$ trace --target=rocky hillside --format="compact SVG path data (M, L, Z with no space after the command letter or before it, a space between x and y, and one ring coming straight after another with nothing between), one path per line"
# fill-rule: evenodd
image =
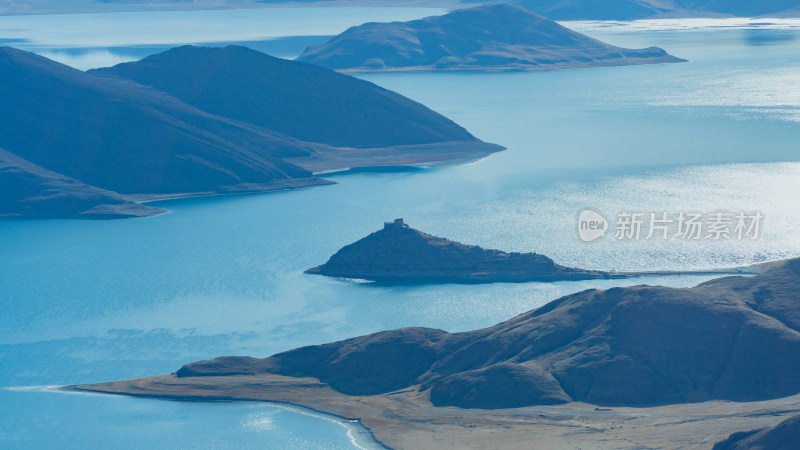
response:
M0 218L47 218L52 217L97 219L148 216L164 212L160 209L131 202L113 192L87 185L76 180L44 169L20 158L10 152L0 149Z
M141 84L158 88L193 106L212 113L260 126L300 140L345 147L378 147L395 145L424 144L446 141L475 141L474 137L452 121L420 104L369 82L336 73L317 66L273 57L245 47L231 46L220 48L184 46L134 62L91 71L96 74L113 75L133 80Z
M411 328L382 332L334 343L305 347L261 359L230 357L184 365L177 373L178 377L271 373L295 377L315 377L340 392L352 395L372 395L410 388L429 393L433 405L491 409L578 401L601 405L649 405L706 401L714 399L753 401L789 396L800 392L800 259L794 259L753 277L738 276L716 279L688 289L645 286L586 291L560 298L544 306L487 329L452 334L437 329Z

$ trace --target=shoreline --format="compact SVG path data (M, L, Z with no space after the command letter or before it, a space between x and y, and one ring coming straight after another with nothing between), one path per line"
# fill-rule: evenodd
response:
M525 279L506 278L500 277L493 279L463 278L456 277L428 278L399 277L393 278L367 278L357 275L350 276L325 274L318 271L319 266L305 270L303 274L323 276L349 283L367 286L421 286L443 284L458 284L469 285L503 283L517 284L530 283L543 283L596 280L618 280L638 278L680 276L710 276L714 275L729 276L749 276L756 275L765 271L772 265L786 260L776 260L735 267L713 268L690 270L665 270L610 272L596 271L608 275L604 277L576 277L549 278L545 277Z
M800 267L800 258L752 265L752 270L766 271L754 277L725 277L687 289L639 286L601 291L585 290L488 328L454 334L431 328L403 328L285 352L263 359L230 356L191 363L170 374L137 379L67 386L62 390L188 401L260 401L287 403L357 422L370 431L375 441L389 448L528 448L532 434L544 448L708 448L736 433L771 427L800 413L800 395L794 375L798 359L772 352L759 359L767 375L736 366L735 361L771 345L789 342L783 350L797 353L796 322L782 322L782 311L791 311L790 300ZM696 356L710 362L694 362L663 368L709 334L709 327L721 331L707 337L721 345L701 347ZM609 362L611 357L634 361L643 352L662 352L666 361L620 367ZM646 375L639 391L620 381L618 377L640 377L643 366L664 374L656 385ZM754 345L737 346L738 334L729 337L728 331L752 322L750 334L763 337ZM417 367L413 359L395 358L392 352L433 355ZM566 361L579 371L551 373L555 361ZM642 310L666 318L639 325ZM703 318L684 326L685 314L697 311ZM580 386L588 381L603 392L580 391ZM627 347L614 344L620 337L638 344ZM460 365L447 367L447 357L462 358ZM334 364L334 372L313 368L320 364ZM761 300L766 312L759 312L750 303ZM365 376L357 375L371 364L377 368ZM663 346L663 339L673 340L677 333L687 336ZM696 388L686 385L686 379L700 380ZM434 371L438 363L444 378L438 380ZM587 374L586 364L602 365ZM582 353L588 356L569 363L571 357ZM406 377L399 381L383 380L388 376ZM773 287L777 290L764 297L760 294ZM737 383L725 385L728 378L738 379ZM714 377L710 384L702 384L707 377ZM520 400L508 395L529 395Z
M303 178L290 178L264 183L246 183L207 191L159 194L118 194L124 201L139 205L155 204L175 200L223 196L262 194L311 188L339 184L335 181L321 178L317 175L344 176L361 172L378 171L412 171L455 166L474 163L486 158L494 153L505 150L505 147L477 140L471 141L450 141L439 143L359 149L331 148L321 153L315 153L307 157L286 158L287 162L293 163L311 172L311 176ZM145 214L133 215L123 213L84 214L33 216L0 216L0 220L38 220L61 219L105 220L150 218L172 213L169 209L153 206L154 211Z
M684 448L709 447L733 433L774 425L800 412L800 395L754 402L736 402L721 400L640 407L604 407L578 402L549 406L537 406L492 410L432 406L425 393L408 389L371 396L350 396L333 391L314 378L294 378L276 375L177 378L173 374L159 377L89 385L61 386L59 390L75 393L119 395L160 400L204 402L225 401L258 401L294 407L335 418L343 424L357 422L380 448L483 448L501 445L505 448L525 448L530 445L530 437L536 434L542 447L563 448Z
M555 64L551 66L539 65L516 65L494 66L459 66L440 68L433 66L422 66L392 67L376 69L361 67L342 69L332 69L344 74L371 74L394 73L428 73L443 72L447 73L454 72L486 73L505 72L529 72L552 71L568 70L592 68L602 68L679 63L688 62L690 60L670 55L670 57L660 58L649 60L640 58L632 61L620 61L609 63L585 63Z
M506 150L504 146L485 142L477 139L472 140L450 141L422 144L414 144L367 148L345 148L331 147L317 151L307 156L283 158L286 162L299 166L317 175L365 170L376 168L385 170L390 167L425 168L451 167L477 162L493 154Z
M345 428L346 434L353 445L363 450L376 449L392 449L377 438L374 433L369 427L365 426L360 418L351 418L289 401L278 401L242 398L220 396L216 397L199 398L191 396L174 396L170 395L102 392L88 389L83 389L76 385L50 385L48 386L19 386L2 388L7 390L20 391L55 392L56 393L86 395L114 395L124 397L166 401L199 403L228 402L251 402L271 405L289 410L295 413L333 422Z
M155 203L167 201L194 198L243 195L267 193L305 189L336 184L338 184L334 181L326 180L314 177L287 180L287 182L276 183L275 185L269 184L247 186L240 189L233 189L227 192L214 191L164 194L121 194L125 199L135 203L142 204Z

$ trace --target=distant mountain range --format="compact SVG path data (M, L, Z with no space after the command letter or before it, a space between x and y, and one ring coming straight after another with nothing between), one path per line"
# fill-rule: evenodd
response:
M626 20L665 15L689 17L710 16L736 16L751 17L781 14L800 16L800 7L796 0L772 0L758 1L736 0L511 0L515 3L556 20ZM343 0L195 0L191 1L173 0L73 0L67 2L60 0L27 0L23 2L11 0L0 0L0 14L32 14L127 11L169 10L227 9L267 7L272 4L291 3L302 3L307 5L348 6L351 2ZM408 1L371 0L358 4L365 6L404 6L452 7L453 2L446 0ZM474 5L482 2L461 0L463 4Z
M661 48L627 49L610 45L569 29L555 22L519 6L501 4L459 10L443 15L405 22L369 23L351 28L325 43L309 47L297 60L307 62L342 71L469 70L538 70L679 62L685 61L668 54Z
M648 18L656 16L669 17L692 17L725 16L753 17L769 15L785 15L800 16L800 3L796 0L772 0L760 1L738 0L512 0L512 2L555 20L627 20Z
M343 247L323 265L309 269L305 273L366 280L386 283L471 283L545 281L609 278L610 274L604 272L579 269L555 264L553 260L544 255L533 253L509 253L498 250L489 250L433 236L409 227L401 218L384 224L384 228L354 243Z
M0 193L0 217L122 217L159 212L157 208L133 206L129 200L218 193L255 192L327 184L302 166L307 159L312 170L324 163L343 168L375 164L414 164L409 152L425 163L479 158L503 148L480 141L448 119L415 102L369 83L312 65L279 59L243 47L201 48L187 46L114 68L86 73L33 54L8 47L0 48L0 137L1 183L16 186ZM346 160L353 147L359 147L357 161Z

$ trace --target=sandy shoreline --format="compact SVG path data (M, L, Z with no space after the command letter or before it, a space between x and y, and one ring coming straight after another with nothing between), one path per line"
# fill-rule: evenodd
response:
M339 393L314 378L295 378L268 374L253 376L198 377L177 378L173 375L117 382L62 387L63 390L124 395L149 398L188 401L262 401L293 405L336 417L344 421L358 421L371 432L376 442L391 448L530 448L532 441L540 448L709 448L732 433L774 425L800 412L800 395L766 401L741 403L725 401L668 405L638 408L624 407L600 407L583 403L490 410L432 406L426 393L413 388L375 396L350 396Z
M284 402L230 398L204 399L200 400L192 397L181 398L177 397L128 394L119 394L130 397L169 401L200 402L255 402L268 404L288 410L296 413L334 422L346 429L347 437L355 447L366 450L375 449L386 449L387 447L377 440L371 430L363 425L359 419L350 419L290 402ZM4 388L8 390L54 392L67 394L88 395L106 395L107 393L74 388L74 386L60 385L50 386L32 386L12 387Z
M287 162L301 167L317 175L334 172L342 172L358 168L383 167L422 167L426 168L454 166L471 163L484 158L494 153L506 150L502 146L477 140L451 141L427 144L404 145L372 148L346 148L330 147L318 150L309 156L284 158Z
M158 194L123 194L123 198L136 203L145 204L149 203L182 199L235 195L241 195L277 192L291 190L302 189L335 184L335 182L314 177L309 178L291 179L271 183L243 185L217 191L192 192L182 193Z

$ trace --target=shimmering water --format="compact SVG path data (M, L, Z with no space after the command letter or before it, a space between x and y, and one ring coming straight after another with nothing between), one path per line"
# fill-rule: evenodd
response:
M658 29L580 24L587 32L616 44L641 47L657 44L691 62L679 64L530 73L434 73L364 75L366 79L407 95L453 118L480 138L504 145L509 150L470 165L435 170L350 174L331 177L338 185L283 193L161 202L172 213L154 218L117 221L36 221L0 222L0 386L61 385L171 373L186 362L227 354L264 356L283 350L401 326L427 326L456 331L491 325L559 297L585 288L644 283L689 286L708 279L699 275L637 280L378 288L302 274L303 269L323 263L337 249L379 228L385 220L402 217L415 228L464 242L508 250L541 252L564 264L600 269L637 270L722 267L800 255L800 210L796 193L800 190L799 123L800 31L789 29ZM0 448L100 448L119 435L129 447L339 447L352 445L341 425L273 406L246 404L194 404L50 393L37 390L0 390ZM587 245L576 236L576 215L587 207L612 218L621 211L662 212L760 211L765 217L759 240L616 240L610 235ZM791 38L771 39L769 34L778 31ZM315 34L301 27L296 35Z

